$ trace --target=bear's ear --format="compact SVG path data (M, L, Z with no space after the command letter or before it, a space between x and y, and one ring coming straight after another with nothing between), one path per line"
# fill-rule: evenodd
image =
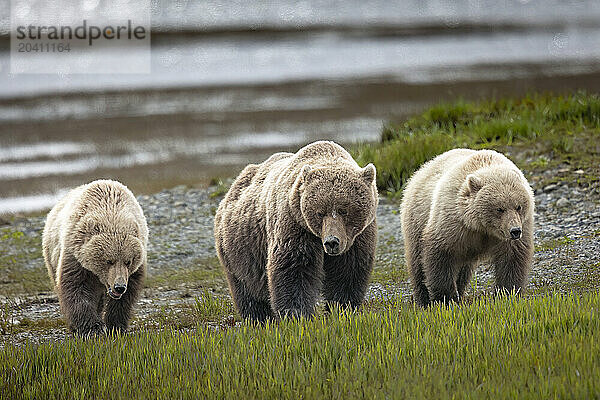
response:
M134 234L136 237L140 237L141 235L141 229L139 223L138 223L134 221Z
M306 182L307 179L309 175L312 170L312 168L311 166L307 164L302 167L300 174L301 182Z
M483 187L483 183L480 178L472 174L471 174L466 177L467 183L468 191L468 195L475 194Z
M376 170L375 166L371 163L370 163L362 169L362 176L365 181L369 184L373 183L376 174Z

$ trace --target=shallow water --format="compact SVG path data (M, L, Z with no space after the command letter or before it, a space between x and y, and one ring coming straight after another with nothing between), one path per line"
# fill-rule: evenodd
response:
M69 188L97 178L119 179L136 191L151 192L179 184L205 184L214 176L231 176L247 163L261 161L274 151L292 150L317 139L332 139L344 144L378 140L383 122L415 113L427 105L443 100L522 94L540 90L570 91L579 88L591 91L600 89L600 3L595 1L493 1L325 2L311 0L291 5L286 2L253 3L231 2L226 9L210 2L156 2L153 11L152 74L119 75L10 75L7 42L0 37L0 213L25 212L48 208ZM0 7L0 33L8 31L7 7Z

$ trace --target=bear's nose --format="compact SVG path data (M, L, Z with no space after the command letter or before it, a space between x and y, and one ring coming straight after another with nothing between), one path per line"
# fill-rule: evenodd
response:
M512 227L510 230L511 238L514 239L518 239L521 237L522 231L520 227Z
M328 254L336 254L339 252L339 248L340 240L335 236L327 236L324 241L324 245L325 249Z
M114 288L114 292L118 294L118 295L122 295L126 290L127 288L126 284L121 284L115 283Z

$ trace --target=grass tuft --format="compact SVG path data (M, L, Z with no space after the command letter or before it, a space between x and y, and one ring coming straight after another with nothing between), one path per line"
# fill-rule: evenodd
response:
M192 302L170 306L165 306L155 313L142 319L138 318L135 324L138 328L149 329L153 329L157 328L162 329L166 328L178 330L194 328L199 324L212 324L229 325L235 321L236 315L233 305L230 300L224 297L216 295L208 290L203 290L198 297L195 297Z
M450 104L441 104L431 107L420 115L400 123L390 123L383 128L381 144L367 144L356 147L353 154L361 165L371 162L378 168L377 183L380 190L391 195L398 195L406 181L423 163L439 154L456 147L466 147L475 149L492 148L501 150L505 146L534 146L539 154L552 154L558 161L581 167L590 167L597 171L600 154L597 139L600 134L600 96L580 92L569 96L535 95L519 99L508 99L493 101L470 102L460 101ZM539 158L537 162L543 167L547 166L547 158Z

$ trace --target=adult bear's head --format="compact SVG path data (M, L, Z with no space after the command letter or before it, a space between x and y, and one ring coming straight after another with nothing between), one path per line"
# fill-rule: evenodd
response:
M114 299L120 299L127 289L128 279L142 264L146 257L145 247L139 238L140 234L138 225L131 217L121 214L111 215L109 219L97 214L93 213L84 216L78 225L77 241L80 247L75 254L82 267L94 273L105 287L109 296Z
M374 221L378 202L378 196L375 182L376 170L372 163L361 169L344 163L338 166L315 167L304 165L297 180L302 218L310 231L321 239L325 253L332 255L338 255L343 253L351 247L356 237L370 224Z

